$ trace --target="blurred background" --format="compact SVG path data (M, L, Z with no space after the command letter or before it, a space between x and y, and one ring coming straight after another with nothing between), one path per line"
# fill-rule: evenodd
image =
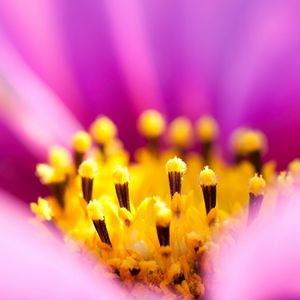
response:
M97 115L104 114L113 119L119 127L119 134L126 147L132 151L142 143L136 131L136 119L145 108L153 108L162 112L169 121L178 116L184 115L194 120L204 114L212 114L220 124L221 132L220 143L227 152L229 135L236 126L246 125L263 130L268 137L269 145L267 159L276 159L279 168L285 167L288 161L300 155L300 141L298 137L300 126L300 3L296 0L277 1L273 0L191 0L187 1L171 0L75 0L0 0L0 188L12 193L24 201L34 201L43 190L34 174L35 164L45 159L47 147L54 144L68 145L74 132L82 127L87 128Z

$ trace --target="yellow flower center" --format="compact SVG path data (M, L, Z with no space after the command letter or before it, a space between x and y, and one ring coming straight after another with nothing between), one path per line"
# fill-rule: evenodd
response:
M212 117L202 117L193 125L188 119L181 117L172 122L167 131L170 144L169 149L161 149L158 143L166 128L166 121L160 113L152 109L143 113L138 122L139 131L147 138L148 145L136 151L135 159L130 160L127 152L117 138L117 127L108 117L100 117L91 125L91 134L81 130L73 138L73 153L61 147L57 146L49 150L49 163L38 164L36 172L42 183L49 187L52 195L31 204L31 208L40 220L52 222L65 234L67 242L76 240L81 248L87 248L106 263L114 274L131 287L142 284L159 293L181 295L188 298L204 296L205 292L205 282L199 274L209 271L207 253L216 242L216 237L223 233L227 226L248 226L266 212L277 208L276 195L282 194L275 183L279 182L282 186L291 188L295 182L299 182L300 166L299 159L290 164L288 173L276 174L273 162L262 163L262 156L266 148L266 139L260 131L245 128L237 130L233 135L232 142L235 163L231 165L226 163L216 151L216 147L219 130L217 123ZM199 150L187 151L195 136Z

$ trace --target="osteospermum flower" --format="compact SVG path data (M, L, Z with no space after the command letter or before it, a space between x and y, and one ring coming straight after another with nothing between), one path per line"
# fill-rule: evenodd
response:
M203 297L210 288L203 276L218 276L209 253L218 247L218 239L224 240L226 244L230 245L241 228L249 226L263 215L277 210L283 204L278 199L292 191L294 182L299 181L300 169L298 159L290 163L288 173L276 174L273 162L263 163L263 156L266 149L266 138L261 131L244 128L237 130L232 137L232 150L235 158L233 164L226 163L220 156L216 148L217 141L220 130L215 120L211 117L206 116L197 120L194 131L193 125L188 119L178 118L168 125L163 116L158 111L148 110L141 114L137 126L147 144L136 151L134 161L130 161L128 153L118 138L116 125L106 116L99 116L91 125L90 132L80 131L74 135L72 152L58 146L49 149L49 162L37 165L37 174L43 184L49 187L51 194L30 205L39 220L53 223L64 233L66 243L78 243L79 250L87 249L108 266L108 271L118 277L133 293L142 285L157 294L174 295L191 298ZM168 136L170 147L164 150L159 146L165 131L169 132ZM188 150L195 135L199 146L193 151Z
M44 185L50 189L51 196L41 197L30 206L40 220L53 223L65 233L67 243L77 240L80 250L88 249L109 266L134 292L139 284L149 286L156 292L192 296L203 295L209 288L203 280L203 274L214 274L207 251L216 248L216 237L222 236L227 244L232 241L239 223L251 225L267 212L281 208L297 182L298 166L296 161L292 163L288 171L277 175L271 163L263 164L262 155L266 149L266 139L260 131L239 127L232 141L235 165L227 165L218 154L215 143L219 138L223 147L230 131L242 125L264 129L269 141L269 153L281 163L287 163L300 149L293 130L298 123L299 103L298 83L299 65L298 47L299 7L293 0L282 3L263 1L258 4L239 3L218 1L213 2L165 3L158 8L156 3L131 1L125 5L120 1L94 1L62 3L48 0L38 3L30 0L25 3L0 2L1 29L0 36L1 106L2 156L14 158L1 164L1 184L26 200L37 194L39 188L32 180L32 162L42 158L45 150L56 144L66 145L73 138L72 148L55 147L50 149L48 162L38 166L36 171ZM150 117L142 118L137 127L146 138L148 147L137 152L136 157L129 162L128 154L120 140L132 154L138 146L135 130L137 116L146 108L155 108L166 116L167 120L153 109ZM158 145L165 128L167 141L171 148L165 152ZM191 155L188 148L196 142L202 150ZM91 123L97 114L106 114L101 119ZM203 118L196 123L196 119L204 114L216 116ZM82 131L79 119L86 130ZM275 181L280 188L273 188ZM115 125L108 117L117 121Z

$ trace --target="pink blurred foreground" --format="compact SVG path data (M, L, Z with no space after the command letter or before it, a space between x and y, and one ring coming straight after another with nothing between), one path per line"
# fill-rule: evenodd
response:
M213 288L213 300L283 300L300 299L300 241L299 237L300 227L300 205L299 200L300 194L297 193L284 203L287 206L282 210L269 217L253 225L243 233L237 244L227 251L222 253L222 257L217 269L221 270L221 280Z
M0 299L28 299L32 300L39 299L47 300L72 299L124 299L128 298L125 292L117 283L99 276L95 276L95 272L88 266L82 263L80 257L75 257L57 240L50 234L45 234L29 223L29 216L22 207L16 205L13 198L0 192L0 272L1 276L0 285Z

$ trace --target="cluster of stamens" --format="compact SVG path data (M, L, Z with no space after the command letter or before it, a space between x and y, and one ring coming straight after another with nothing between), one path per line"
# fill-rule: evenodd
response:
M262 157L266 147L266 140L261 132L249 129L240 129L233 136L232 142L235 164L227 165L215 151L219 130L216 121L210 117L201 117L195 125L195 132L191 121L181 116L169 125L167 135L171 147L162 151L160 145L161 137L167 128L164 116L152 110L143 113L138 122L138 129L147 141L147 146L137 151L134 163L130 162L129 155L123 148L117 136L117 127L108 117L99 117L91 126L90 133L82 131L75 134L73 140L73 158L69 151L61 147L55 147L49 151L49 163L37 165L37 173L42 183L48 186L52 195L45 198L39 198L37 203L32 203L31 207L40 219L53 222L66 234L66 240L76 240L81 248L90 250L100 257L125 284L132 287L139 285L151 287L155 292L172 293L189 297L199 297L205 295L205 283L200 274L207 272L209 245L216 242L216 238L228 223L234 218L247 227L260 216L264 202L272 201L265 197L269 191L279 194L293 186L300 178L300 162L296 160L290 164L288 173L277 175L272 163L263 164ZM194 134L199 146L199 151L187 151L192 144ZM279 191L277 182L286 188Z

